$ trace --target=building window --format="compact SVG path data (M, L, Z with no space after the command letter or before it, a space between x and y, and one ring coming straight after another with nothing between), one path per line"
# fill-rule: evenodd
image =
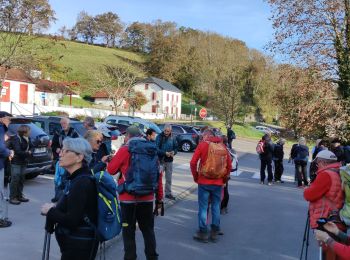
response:
M173 107L171 107L171 114L173 114Z
M156 96L156 92L153 92L152 95L152 100L155 101L157 97Z
M145 90L148 90L149 86L149 84L147 82L145 85Z
M176 95L176 103L178 103L178 97L180 96Z
M172 96L172 101L174 101L174 93Z
M157 113L157 105L152 105L152 113Z
M169 94L167 94L167 101L169 101Z
M166 114L169 114L169 107L167 105L165 108Z

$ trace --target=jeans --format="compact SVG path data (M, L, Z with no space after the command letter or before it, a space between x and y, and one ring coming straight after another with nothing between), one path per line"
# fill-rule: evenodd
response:
M281 181L281 179L284 169L283 164L283 160L274 160L275 169L274 180L277 181Z
M207 221L208 203L211 202L211 207L212 221L211 228L216 231L220 230L220 206L221 198L222 186L214 185L204 185L198 184L198 199L199 209L198 213L199 231L204 233L208 233Z
M272 167L272 160L259 159L261 160L260 177L262 182L266 181L265 180L265 170L267 166L268 176L268 182L272 182L273 178Z
M24 177L24 172L26 168L26 165L18 165L12 164L11 167L11 173L10 192L10 199L20 198L23 197L23 190L25 175Z
M4 184L4 168L0 169L0 219L2 220L6 218L7 218L6 205L5 191Z
M305 161L295 161L295 167L296 173L298 184L298 186L301 186L302 184L303 181L304 183L304 185L308 185L307 172L307 162Z
M158 260L158 255L156 251L156 242L154 230L153 202L125 203L121 202L121 209L123 225L122 234L123 234L124 252L124 260L134 260L137 258L136 249L135 233L136 227L136 220L142 233L144 240L146 260Z
M165 173L165 195L171 195L172 193L171 189L172 181L173 163L174 162L164 162L163 165Z

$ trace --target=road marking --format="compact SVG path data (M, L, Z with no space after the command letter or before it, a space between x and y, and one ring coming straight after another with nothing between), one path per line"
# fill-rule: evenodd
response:
M190 168L190 167L189 163L185 163L187 164L182 164L175 167L176 169L189 170Z
M45 179L54 180L54 176L40 175L37 177L39 178Z

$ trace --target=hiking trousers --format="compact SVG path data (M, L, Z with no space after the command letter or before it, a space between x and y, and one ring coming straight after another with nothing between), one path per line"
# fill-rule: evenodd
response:
M274 160L275 171L274 174L274 180L277 181L281 181L281 179L284 169L283 164L283 160Z
M261 164L260 173L261 182L264 182L266 177L265 173L265 169L267 168L268 176L268 182L272 182L273 178L272 167L272 160L270 159L259 159L261 160Z
M305 161L294 161L295 163L295 169L297 177L298 185L298 186L302 186L303 181L305 186L308 185L307 172L307 162Z
M6 202L5 194L4 179L4 168L3 168L1 169L0 170L0 220L2 220L6 218Z
M23 197L23 190L25 175L24 177L24 172L26 168L26 165L21 165L11 164L11 173L10 192L10 199L18 199Z
M122 230L124 247L124 260L137 260L135 235L136 227L136 221L143 235L145 249L146 260L158 260L158 255L156 251L156 243L154 227L153 202L137 202L127 203L121 202L121 209L122 221L123 229Z
M172 189L171 191L172 181L173 163L174 162L164 162L163 164L165 175L165 195L172 195Z

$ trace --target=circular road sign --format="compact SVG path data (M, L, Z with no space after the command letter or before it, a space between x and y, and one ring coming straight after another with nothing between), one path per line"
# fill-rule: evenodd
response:
M203 108L199 111L199 115L203 120L207 115L207 110L204 108Z

